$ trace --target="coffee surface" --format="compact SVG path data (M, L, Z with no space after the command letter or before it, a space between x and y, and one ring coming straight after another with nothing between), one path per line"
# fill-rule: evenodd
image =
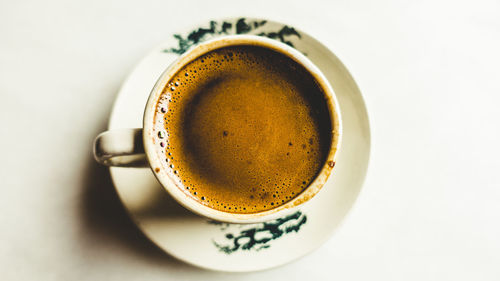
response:
M157 105L156 119L160 119L162 126L158 133L158 142L174 177L184 191L201 203L218 210L237 213L253 213L271 209L287 203L301 193L315 178L326 161L332 137L330 117L323 92L310 73L299 64L284 55L263 47L242 45L217 49L195 59L181 69L166 86Z

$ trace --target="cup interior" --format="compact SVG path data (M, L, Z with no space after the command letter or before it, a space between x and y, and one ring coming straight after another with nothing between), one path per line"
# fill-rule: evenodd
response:
M318 68L306 57L295 49L277 41L262 37L250 35L233 35L210 40L193 47L181 56L163 72L152 90L145 109L144 120L143 140L147 157L154 174L161 184L177 202L193 212L214 220L235 223L252 223L266 221L290 213L298 206L306 202L319 192L327 180L335 165L337 152L340 146L342 130L341 125L341 117L336 97L330 84ZM156 117L159 101L163 90L174 75L190 62L202 55L216 49L240 45L253 45L268 48L274 51L285 55L302 66L309 72L323 91L329 112L332 130L330 149L325 162L317 176L298 196L284 204L272 209L254 213L234 213L217 210L202 204L189 196L175 179L174 171L163 159L164 153L159 145L158 130L159 122Z

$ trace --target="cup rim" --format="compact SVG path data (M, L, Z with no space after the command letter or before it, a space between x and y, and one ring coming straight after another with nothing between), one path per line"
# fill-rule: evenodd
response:
M341 115L336 96L330 84L324 75L310 60L297 50L283 43L264 37L253 35L229 35L206 41L190 48L169 66L165 70L155 84L148 99L144 113L143 124L143 140L146 156L153 173L166 191L179 203L186 208L199 215L218 221L233 223L255 223L270 220L291 213L298 206L315 196L322 188L333 170L341 143L342 129ZM170 170L159 155L156 143L156 135L154 123L158 102L163 90L172 77L185 65L200 56L208 52L225 47L236 45L253 45L267 48L285 55L298 63L312 75L323 90L325 95L331 121L332 139L328 156L316 178L296 197L284 204L272 209L254 213L232 213L220 211L204 205L187 195L183 188L176 183Z

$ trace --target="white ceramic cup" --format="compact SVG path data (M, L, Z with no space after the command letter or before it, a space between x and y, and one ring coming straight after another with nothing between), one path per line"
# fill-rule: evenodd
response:
M337 152L340 146L342 132L341 117L336 97L328 81L321 72L313 63L297 50L285 44L264 37L248 35L233 35L210 40L193 47L183 54L164 71L152 89L144 111L143 128L111 130L100 134L94 141L94 156L99 163L109 166L134 167L150 167L160 183L173 198L182 205L196 214L218 221L234 223L253 223L267 221L291 213L301 204L307 201L317 194L324 185L335 165ZM254 45L267 48L285 55L303 66L315 79L317 83L323 90L330 115L332 134L332 139L328 156L318 175L300 194L290 201L273 209L247 214L226 212L214 209L200 203L187 194L185 190L175 182L172 170L164 160L164 155L158 148L157 132L155 134L154 117L162 91L174 75L190 62L202 55L225 46Z

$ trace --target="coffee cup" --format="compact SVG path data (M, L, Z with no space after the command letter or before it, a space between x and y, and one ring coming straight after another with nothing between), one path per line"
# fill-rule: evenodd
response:
M117 129L104 132L97 136L94 143L94 154L96 161L107 166L130 167L150 167L161 185L178 203L197 214L213 220L234 223L253 223L271 220L290 213L316 195L324 185L333 170L340 145L342 132L341 117L336 97L328 81L317 67L304 55L290 46L268 38L249 35L235 35L217 38L192 47L169 66L158 79L151 92L144 111L143 128Z

